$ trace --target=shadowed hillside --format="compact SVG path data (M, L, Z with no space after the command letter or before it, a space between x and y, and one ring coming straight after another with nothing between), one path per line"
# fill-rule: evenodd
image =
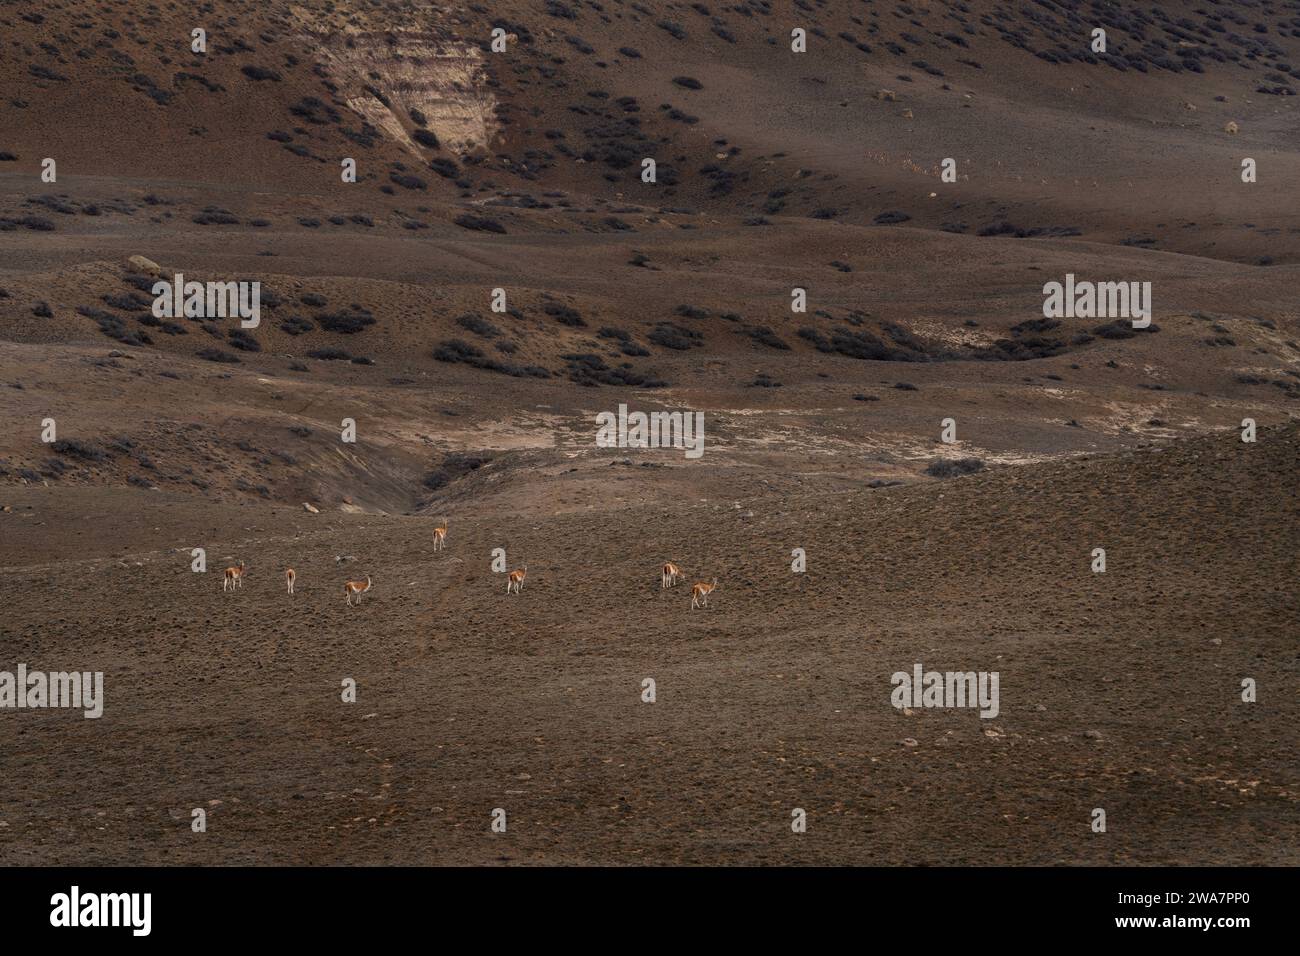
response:
M9 796L0 802L0 861L7 863L1294 864L1294 582L1300 381L1298 3L1098 3L636 2L91 4L0 4L0 563L10 582L0 665L104 673L105 716L0 707ZM1001 675L999 711L891 705L891 676L914 668ZM599 422L700 422L698 451L600 440ZM211 304L226 285L257 304L247 320ZM693 608L691 585L716 581L707 608ZM244 563L243 587L223 592L223 569ZM528 568L523 589L507 596L505 570ZM663 562L681 565L683 583L661 588ZM508 835L488 830L494 808L509 811ZM345 580L374 583L349 607ZM195 807L210 814L205 835L189 829Z

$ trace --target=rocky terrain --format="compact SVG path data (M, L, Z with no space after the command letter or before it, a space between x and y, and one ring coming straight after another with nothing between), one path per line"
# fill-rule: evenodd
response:
M1096 3L625 2L102 4L0 6L0 568L6 576L0 667L104 672L105 716L0 707L0 863L770 864L1294 864L1297 826L1296 481L1300 457L1300 204L1296 204L1300 3L1167 3L1133 12ZM891 706L891 675L919 664L941 671L1000 673L1000 712ZM703 415L703 453L599 444L597 417L620 410ZM1113 315L1045 316L1045 285L1067 281L1151 283L1151 326ZM259 320L155 314L155 284L258 282ZM508 595L493 550L529 572L520 595ZM707 609L692 609L690 584L718 579ZM342 583L369 575L374 587L349 608ZM224 594L221 569L243 561L244 587ZM685 584L660 588L662 562L681 565Z

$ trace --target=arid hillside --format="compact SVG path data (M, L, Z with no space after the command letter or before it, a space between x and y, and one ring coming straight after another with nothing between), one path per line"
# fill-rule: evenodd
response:
M1098 3L528 0L461 4L356 2L62 3L0 3L0 560L7 582L0 665L104 673L105 716L0 707L0 751L10 756L0 801L0 863L1295 863L1295 661L1300 284L1300 2ZM891 676L917 666L1001 676L1000 714L891 705ZM600 422L637 417L699 427L679 448L604 440ZM663 562L679 563L685 580L661 588ZM242 587L223 592L224 568L243 568ZM496 808L509 812L508 836L488 829ZM352 608L344 581L372 582ZM208 808L208 832L190 830L193 809ZM517 595L503 571L528 568Z

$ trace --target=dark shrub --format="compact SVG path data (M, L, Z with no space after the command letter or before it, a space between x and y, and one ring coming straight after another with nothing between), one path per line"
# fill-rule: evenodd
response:
M316 316L316 321L323 330L340 334L355 334L361 332L370 325L374 325L376 321L369 312L355 307L348 311L336 313L327 313Z
M467 229L479 231L486 231L501 234L507 233L505 229L499 222L495 220L466 213L459 216L454 220L455 224Z
M411 175L392 172L389 177L392 182L405 188L411 190L423 190L427 188L426 181L418 177Z
M703 345L703 337L702 333L667 322L660 322L647 336L648 340L663 347L679 351L684 351Z
M1091 333L1106 339L1119 340L1132 338L1141 333L1154 333L1159 331L1159 326L1153 323L1143 330L1132 327L1131 321L1125 320L1118 320L1093 328Z
M262 348L259 342L247 331L241 328L234 328L228 334L228 338L230 345L239 350L250 352L260 352Z
M499 372L515 377L527 377L550 378L550 371L537 366L516 366L500 362L485 355L481 349L460 340L446 340L433 350L433 356L436 360L452 364L463 363L475 368Z
M241 68L241 72L246 76L255 81L280 81L283 77L275 70L254 65L247 65Z
M780 350L789 350L790 346L776 335L772 330L764 326L751 327L745 331L753 340L765 346Z
M470 331L485 338L494 338L501 334L500 329L491 323L472 313L459 316L456 320L457 324Z
M308 319L298 316L292 316L283 322L280 327L285 332L290 335L297 335L312 331L315 327L314 323Z
M223 225L238 224L240 220L229 211L216 207L208 206L200 213L195 215L192 220L194 223L202 225L217 224Z
M956 459L941 459L933 462L924 470L927 475L938 478L947 478L971 474L983 470L985 462L975 458Z
M76 439L63 439L53 442L50 448L57 453L87 461L98 462L107 459L108 455L105 450L94 444Z
M455 179L460 173L460 169L454 162L448 159L440 157L430 161L429 168L444 178Z
M570 379L579 385L590 386L605 385L657 388L666 386L666 382L635 371L628 362L616 367L609 367L601 357L590 353L568 354L562 356L568 365Z
M557 319L561 324L571 327L583 327L587 324L576 310L558 303L547 303L544 307L545 313Z

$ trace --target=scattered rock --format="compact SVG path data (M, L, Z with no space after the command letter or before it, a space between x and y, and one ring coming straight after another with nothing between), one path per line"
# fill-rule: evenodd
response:
M128 258L126 267L128 272L139 274L154 276L161 276L161 267L155 262L143 256L138 255L134 255Z
M1225 132L1229 134L1236 135L1239 131L1239 125L1234 121L1229 121L1224 128Z
M310 513L315 514L319 514L319 509L315 507L315 506L308 502L304 502L303 505L304 510Z

